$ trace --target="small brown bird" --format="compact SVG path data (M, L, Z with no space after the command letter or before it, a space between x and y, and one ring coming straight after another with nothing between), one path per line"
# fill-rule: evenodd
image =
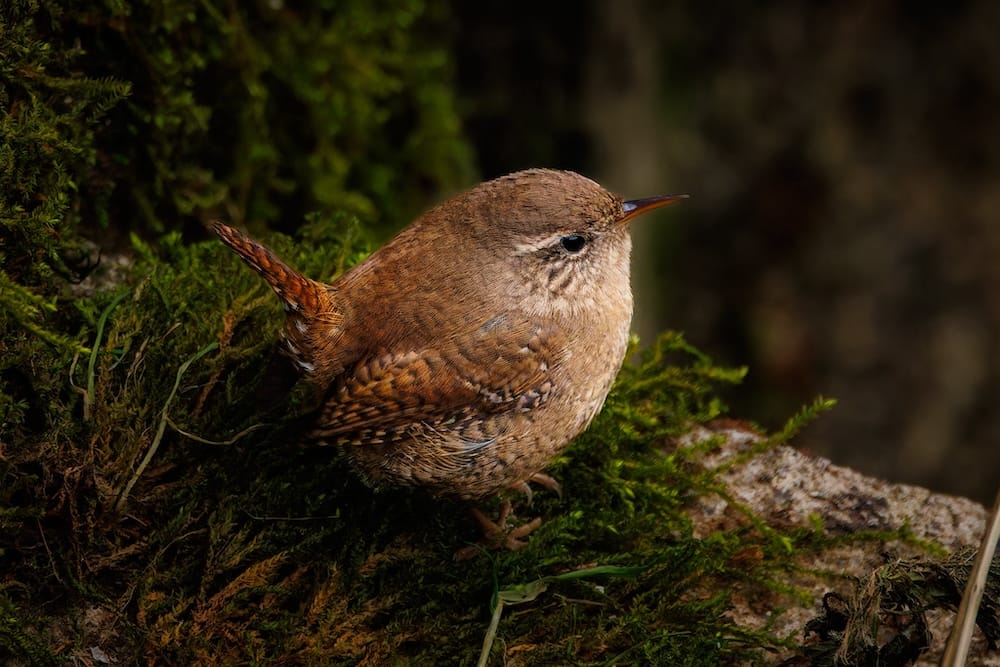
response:
M267 249L230 226L215 224L216 234L269 283L288 311L284 341L295 364L324 395L308 440L347 447L352 462L369 484L420 486L437 495L479 501L508 488L529 492L529 480L557 489L557 483L540 471L588 425L602 406L625 355L633 307L629 276L630 249L629 220L687 197L675 194L626 202L585 177L566 171L532 169L485 182L428 211L380 249L331 284L316 283L288 266ZM489 534L501 530L510 506L504 504L498 528L474 509ZM507 547L520 546L519 538L541 523L538 519L507 538Z

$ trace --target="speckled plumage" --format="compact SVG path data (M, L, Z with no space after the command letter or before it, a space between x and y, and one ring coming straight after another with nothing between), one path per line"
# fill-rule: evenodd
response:
M571 172L538 169L515 173L480 185L428 211L379 250L330 285L316 283L290 268L265 248L229 226L216 224L217 234L271 284L289 311L284 337L294 362L325 396L309 439L347 447L358 470L371 484L416 485L441 495L476 501L522 483L538 472L589 424L602 405L625 354L632 309L629 269L630 242L627 221L644 211L676 201L675 195L627 203L588 179Z

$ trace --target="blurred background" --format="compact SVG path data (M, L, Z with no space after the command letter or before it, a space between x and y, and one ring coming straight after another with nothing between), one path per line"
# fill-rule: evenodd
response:
M678 329L719 362L750 367L748 379L728 397L733 414L773 428L820 393L840 402L796 441L799 446L870 474L988 501L1000 483L1000 359L997 336L1000 327L1000 123L1000 5L986 1L953 3L853 2L712 3L623 0L613 3L452 2L450 22L460 112L483 178L534 165L576 169L628 197L688 191L693 199L636 224L636 329L647 343L663 328Z

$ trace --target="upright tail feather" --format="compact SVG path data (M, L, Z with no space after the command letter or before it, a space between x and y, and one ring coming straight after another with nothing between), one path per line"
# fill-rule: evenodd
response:
M343 331L344 315L329 286L310 279L286 264L271 251L235 228L216 222L214 232L255 271L265 279L285 305L286 321L282 335L286 349L299 369L312 381L323 386L335 374L341 371L338 352Z
M286 309L307 317L317 316L330 298L325 292L324 286L308 278L285 263L270 250L235 228L216 221L213 226L215 233L255 271L265 279L285 305Z

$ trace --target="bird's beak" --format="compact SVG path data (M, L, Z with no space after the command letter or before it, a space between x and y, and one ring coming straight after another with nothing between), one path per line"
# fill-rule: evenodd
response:
M690 197L686 194L672 194L627 201L623 202L623 215L617 222L624 224L639 216L652 210L672 204Z

